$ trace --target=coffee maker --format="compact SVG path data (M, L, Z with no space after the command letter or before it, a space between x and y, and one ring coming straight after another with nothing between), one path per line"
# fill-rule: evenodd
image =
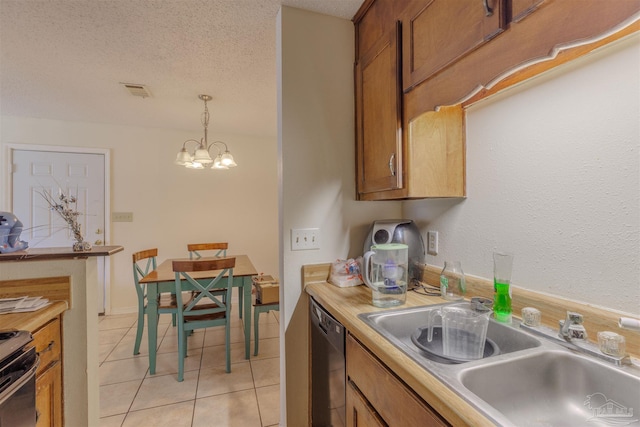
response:
M421 280L422 270L420 267L424 263L425 257L425 249L423 240L420 231L416 225L412 220L404 219L398 220L378 220L374 221L369 230L363 246L363 253L369 251L372 245L390 243L402 243L408 245L409 271L408 280L412 279Z

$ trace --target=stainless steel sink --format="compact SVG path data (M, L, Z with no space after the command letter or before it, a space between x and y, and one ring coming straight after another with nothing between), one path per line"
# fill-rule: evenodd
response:
M607 366L584 357L564 350L551 350L508 360L470 368L462 371L459 378L462 385L518 426L533 425L558 426L599 425L612 425L608 422L620 423L615 425L628 425L627 422L638 421L638 415L632 412L640 407L640 378L613 366Z
M361 314L360 318L368 324L380 334L399 347L420 364L426 361L441 363L447 363L446 360L435 358L430 354L420 349L412 342L411 337L417 328L425 326L430 312L438 309L446 304L425 306ZM536 347L542 345L540 340L518 329L495 321L491 318L487 332L487 337L495 342L499 349L499 354L505 354Z
M458 364L449 364L433 358L427 353L419 349L411 340L411 336L417 328L424 327L429 312L445 304L396 309L358 315L362 320L496 424L500 426L567 426L586 425L590 426L623 425L640 426L640 368L633 366L618 367L590 356L585 356L543 337L535 336L519 328L515 321L511 326L490 320L487 336L497 344L501 351L498 355Z

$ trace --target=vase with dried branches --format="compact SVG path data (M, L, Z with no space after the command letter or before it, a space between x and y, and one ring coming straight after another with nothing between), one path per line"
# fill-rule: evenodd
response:
M73 250L79 252L91 250L92 246L91 243L84 241L82 234L81 226L78 221L78 217L80 214L77 210L77 199L75 196L67 195L60 189L57 199L49 193L51 192L43 191L41 194L47 203L48 203L51 210L58 213L59 215L67 224L74 237L75 241L73 245Z

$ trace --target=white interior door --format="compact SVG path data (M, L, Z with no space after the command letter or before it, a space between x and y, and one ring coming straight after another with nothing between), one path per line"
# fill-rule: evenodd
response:
M78 218L84 240L95 245L105 245L105 161L104 154L89 154L85 153L19 150L13 150L13 173L12 200L13 212L24 224L21 240L27 241L30 248L42 247L71 247L75 240L66 223L56 212L52 211L44 196L46 192L57 201L60 191L77 199L75 208L80 214ZM105 309L105 284L106 278L104 257L98 257L99 289L98 313L103 313Z

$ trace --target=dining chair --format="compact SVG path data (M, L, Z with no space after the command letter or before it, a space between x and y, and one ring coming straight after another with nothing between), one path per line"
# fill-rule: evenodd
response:
M218 242L216 243L206 243L188 244L187 247L189 254L189 259L198 259L203 258L199 251L217 251L213 256L219 257L220 256L226 256L228 247L228 242Z
M153 248L133 253L133 272L138 302L138 313L136 337L133 354L138 355L144 327L144 318L147 311L147 290L145 284L141 284L140 280L152 271L156 269L156 260L158 252L157 248ZM173 325L176 326L177 304L175 295L170 293L162 293L159 298L158 303L158 315L166 313L172 314Z
M226 372L231 373L230 344L230 332L231 296L233 277L233 269L235 265L235 257L226 258L182 261L173 261L172 266L175 276L175 284L178 310L177 315L178 339L178 381L182 383L184 374L184 359L187 355L187 335L197 329L219 326L225 326ZM193 300L186 304L182 305L182 292L186 289L192 289L196 291ZM198 279L194 278L194 273L205 271L218 271L214 278ZM225 289L224 299L214 291L218 289Z
M204 243L188 244L187 247L189 254L189 259L200 259L204 256L199 252L204 251L217 251L213 255L214 257L227 256L228 242L216 242L214 243ZM238 302L240 307L243 307L243 296L242 292L238 292ZM243 311L242 308L239 312L239 317L242 319Z

